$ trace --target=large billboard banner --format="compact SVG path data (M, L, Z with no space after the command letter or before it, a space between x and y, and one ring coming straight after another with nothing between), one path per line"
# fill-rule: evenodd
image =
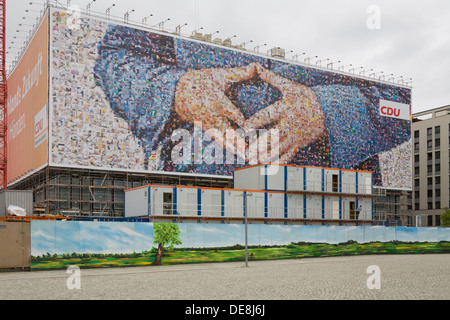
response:
M7 174L9 183L15 182L34 171L46 165L48 160L48 35L48 15L44 15L41 23L22 58L8 78L8 99L7 103L8 127L8 169Z
M260 148L255 153L257 158L252 158L254 145L275 149L278 163L374 171L375 186L411 189L411 122L410 115L411 93L409 88L323 69L306 66L230 48L183 38L163 32L159 33L87 17L80 17L76 29L68 25L68 13L53 10L51 20L51 89L52 103L50 111L51 145L50 164L59 166L192 174L231 176L233 169L258 161L264 163ZM273 157L264 158L274 162ZM244 148L239 148L239 140Z

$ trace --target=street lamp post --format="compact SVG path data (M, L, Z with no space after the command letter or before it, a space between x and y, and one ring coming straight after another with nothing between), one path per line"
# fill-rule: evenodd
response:
M248 228L247 209L247 191L244 191L243 195L244 199L244 215L245 233L245 266L248 267Z

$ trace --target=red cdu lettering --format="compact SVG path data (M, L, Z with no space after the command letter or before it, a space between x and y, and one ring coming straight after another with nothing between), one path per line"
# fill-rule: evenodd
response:
M384 106L382 106L381 109L381 113L384 115L399 117L400 115L400 109L393 108Z

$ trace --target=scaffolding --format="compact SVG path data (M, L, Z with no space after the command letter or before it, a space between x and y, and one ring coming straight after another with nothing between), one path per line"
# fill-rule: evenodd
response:
M168 185L180 185L206 187L232 187L232 178L174 175L164 174L121 172L90 169L89 170L51 167L46 167L9 188L17 190L33 190L34 215L62 215L72 217L123 217L124 213L125 190L151 184Z
M373 211L374 209L374 224L378 225L395 226L413 226L413 221L411 213L412 205L412 192L404 190L392 190L384 188L374 188L374 194L375 192Z

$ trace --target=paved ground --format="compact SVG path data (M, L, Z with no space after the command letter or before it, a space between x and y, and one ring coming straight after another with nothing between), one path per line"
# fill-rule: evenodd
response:
M61 299L68 300L89 299L178 300L261 300L356 299L446 300L450 299L450 255L389 255L315 258L292 260L249 262L248 269L243 262L206 264L98 269L81 269L80 289L67 289L67 281L70 276L65 270L57 271L8 272L0 273L0 300L17 299ZM379 266L381 273L381 288L369 290L366 281L372 274L367 273L367 268L372 265Z

